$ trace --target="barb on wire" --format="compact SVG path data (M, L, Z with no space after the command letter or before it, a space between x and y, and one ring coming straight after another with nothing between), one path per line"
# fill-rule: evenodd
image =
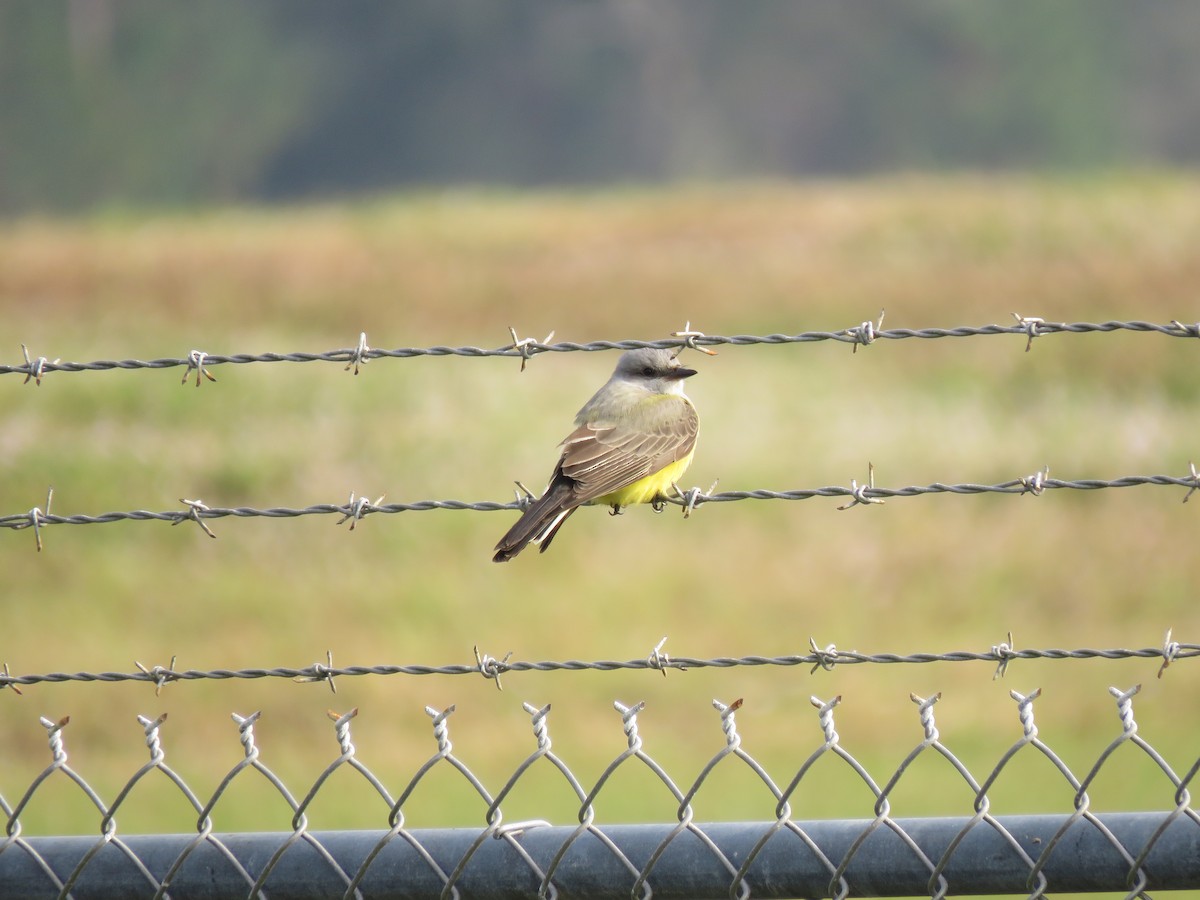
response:
M684 339L684 346L689 349L696 350L708 356L716 356L718 352L708 347L697 345L697 339L708 337L703 332L692 329L690 321L688 319L683 330L671 333L673 337Z
M675 498L683 508L683 518L687 519L693 513L698 502L711 498L719 483L719 479L715 479L706 492L695 486L685 491L680 488L674 481L671 486L675 493ZM665 500L657 502L670 502Z
M653 669L660 671L663 676L666 677L668 668L677 667L682 671L686 671L686 667L676 665L669 654L662 650L668 638L665 635L654 647L647 659L648 666Z
M1172 320L1170 325L1185 337L1200 337L1200 323L1184 324L1177 320Z
M875 488L874 468L873 463L869 462L867 484L860 487L854 478L851 482L850 495L851 501L837 508L840 512L859 505L876 504L885 504L885 499L873 495Z
M23 693L18 686L16 682L12 680L10 668L8 663L4 662L0 668L0 690L6 688L10 689L20 697Z
M1162 649L1163 661L1159 669L1156 677L1160 680L1167 669L1178 656L1181 648L1180 643L1172 640L1172 633L1173 629L1168 628L1165 635Z
M172 681L178 680L174 670L176 665L177 657L173 654L168 667L156 666L148 668L138 661L135 661L135 666L155 683L155 697L159 696L163 687Z
M26 344L20 344L25 363L24 368L26 375L23 383L27 384L32 378L35 382L35 386L40 386L43 377L48 367L57 366L61 362L60 358L50 361L44 356L31 360Z
M501 661L480 651L477 644L473 649L477 665L476 669L484 678L494 680L498 690L503 691L503 686L500 679L501 674L511 670L509 663L514 651L509 651Z
M993 675L993 681L1002 678L1006 675L1009 662L1015 657L1012 633L1010 629L1007 633L1006 641L992 647L992 651L999 661L996 669Z
M839 653L834 643L828 644L824 649L818 648L814 637L810 636L809 645L815 662L810 670L810 674L815 674L818 669L822 669L826 671L832 671L839 660Z
M16 365L0 365L0 375L15 374L37 379L49 372L68 372L155 369L186 367L185 381L191 372L216 380L204 367L231 364L321 361L343 363L381 358L403 359L426 356L489 357L520 358L524 362L538 353L587 352L652 348L735 346L805 343L832 341L855 346L877 340L960 338L1000 335L1026 335L1028 350L1034 337L1050 334L1110 333L1120 331L1160 335L1178 338L1196 338L1200 325L1184 325L1176 321L1164 324L1136 320L1124 321L1057 323L1017 315L1017 324L973 326L882 329L874 325L866 329L866 324L838 331L811 331L794 334L735 335L723 336L691 332L690 326L676 336L658 340L607 340L549 343L553 333L542 343L517 338L514 329L512 343L490 349L474 346L443 346L371 349L359 355L359 347L317 352L303 352L219 355L195 351L182 358L131 359L76 362L39 358ZM872 332L870 341L863 340Z
M787 490L756 489L703 493L696 489L678 490L676 496L664 498L661 502L683 507L685 516L706 503L723 503L747 500L804 500L820 497L842 497L850 499L841 509L861 504L876 504L892 498L942 494L962 495L1043 493L1048 490L1073 490L1086 491L1143 486L1181 487L1196 490L1196 476L1136 475L1110 479L1063 480L1048 478L1048 467L1033 475L994 484L961 483L957 484L936 483L895 488L873 485L873 465L866 485L860 485L853 479L851 485ZM49 525L78 525L107 524L119 521L164 521L173 525L194 520L211 538L216 536L205 524L207 520L230 517L247 518L262 517L279 519L335 514L341 517L339 524L349 518L359 518L368 512L389 514L435 510L490 512L501 511L524 511L532 501L533 495L517 481L524 494L517 493L513 501L467 501L447 499L385 504L352 497L351 504L322 504L301 508L211 507L199 500L180 499L189 509L155 512L146 510L116 511L93 515L82 514L60 515L37 509L21 513L0 516L0 527L16 530L32 527L37 531Z
M343 371L353 370L353 374L357 376L360 370L360 366L365 366L370 360L371 348L367 345L366 332L360 332L359 342L356 348L350 352L350 357Z
M702 668L775 667L809 666L813 674L849 665L913 665L980 662L995 666L1009 665L1016 660L1152 659L1160 662L1160 673L1169 665L1200 656L1200 644L1169 640L1156 646L1141 648L1019 649L1007 644L995 645L986 650L907 653L866 653L855 650L840 650L832 642L821 649L810 636L808 652L793 655L698 658L663 654L664 638L650 655L627 660L570 660L529 661L512 659L511 651L498 660L474 647L474 663L435 665L414 664L334 667L331 654L327 652L327 664L316 663L302 668L268 668L196 670L175 670L173 657L171 670L140 666L133 672L81 672L14 675L5 670L0 675L0 688L70 682L112 683L123 682L161 683L207 680L251 680L265 678L283 678L303 683L331 682L336 677L419 675L482 675L499 683L500 675L514 672L599 671L638 670L661 673L667 668L682 672Z
M340 525L350 519L351 523L348 530L353 531L358 523L368 513L376 510L382 503L385 495L381 495L373 504L366 496L358 497L352 492L349 499L348 504L343 515L335 524Z
M1046 327L1047 323L1043 318L1037 317L1026 317L1019 314L1020 313L1012 312L1013 317L1027 336L1027 344L1024 352L1028 353L1031 349L1032 343L1034 339L1044 333L1042 329Z
M186 359L187 367L180 384L186 384L191 372L196 371L195 386L200 388L202 376L214 383L218 380L207 370L206 365L208 354L203 351L193 349Z
M174 526L186 521L195 521L204 532L211 538L216 539L215 535L203 520L203 517L213 512L208 506L198 499L194 500L184 498L180 498L180 502L185 504L189 509L186 513L172 513L173 519L170 524Z
M509 330L513 342L507 349L517 351L521 358L520 372L525 372L527 363L534 353L548 345L556 333L552 330L543 341L539 342L532 338L519 339L515 328L510 325Z
M327 650L327 662L324 666L320 663L314 663L307 669L293 677L292 680L297 683L316 683L323 682L327 683L332 693L336 695L337 691L335 676L341 673L333 667L332 650Z
M1189 481L1189 489L1181 501L1187 503L1193 492L1200 487L1200 475L1194 462L1189 462L1189 468L1190 472L1186 480Z
M856 328L848 329L845 333L855 338L852 348L852 353L856 353L859 345L865 346L874 342L877 335L881 330L885 316L885 310L881 308L877 324L867 319Z
M515 499L514 504L516 509L523 511L529 508L537 498L523 483L519 481L514 482L518 490L514 490Z
M41 552L43 545L40 530L46 518L50 513L53 491L53 486L48 488L45 511L35 506L25 514L5 517L5 522L11 529L16 530L33 527L37 552Z
M1046 488L1050 470L1050 466L1046 465L1040 470L1032 475L1022 477L1020 480L1022 487L1022 494L1028 493L1034 496L1040 496Z

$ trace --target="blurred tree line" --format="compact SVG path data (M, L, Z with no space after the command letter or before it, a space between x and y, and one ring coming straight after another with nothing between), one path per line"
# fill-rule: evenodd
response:
M172 4L155 0L8 0L0 5L0 211L70 210L107 205L291 199L418 184L466 182L522 185L857 173L898 169L1077 168L1145 164L1192 164L1200 156L1200 4L1188 0L898 0L889 3L695 0L405 0L213 0Z

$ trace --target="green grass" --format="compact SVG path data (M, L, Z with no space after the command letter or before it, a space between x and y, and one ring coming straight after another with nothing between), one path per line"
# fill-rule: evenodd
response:
M1054 320L1198 320L1200 183L1183 175L1145 173L1088 180L930 179L530 194L455 192L281 211L217 210L184 217L11 222L0 232L0 357L14 363L24 341L33 353L73 360L344 348L364 329L372 346L503 345L510 324L523 335L574 340L662 337L685 323L719 334L844 329L887 310L886 328L1006 323L1013 311ZM805 653L810 639L868 653L986 650L1012 630L1018 647L1152 646L1169 626L1191 641L1200 626L1190 567L1197 510L1175 490L1144 488L1038 497L921 497L838 513L835 500L710 505L686 522L676 513L581 511L548 552L495 567L489 552L512 515L441 511L370 517L351 533L332 518L218 520L214 542L192 524L132 523L45 530L41 555L28 531L0 534L7 597L0 657L15 672L133 670L135 662L203 669L310 665L332 648L336 665L472 663L472 646L526 660L640 658L666 634L668 653L700 657ZM341 678L337 689L272 680L147 685L47 684L0 696L1 795L12 805L49 759L37 716L72 716L65 734L71 763L109 802L147 757L135 715L171 714L162 731L168 761L205 801L242 754L229 713L259 710L262 758L300 797L338 751L325 710L361 709L352 734L360 757L396 795L435 747L423 707L458 706L450 722L455 751L494 794L535 745L521 703L550 704L553 747L588 788L626 745L612 700L648 702L640 718L646 749L685 788L724 742L711 701L741 698L744 746L782 786L822 740L809 697L843 696L836 721L844 744L882 784L922 735L910 694L943 693L937 716L944 740L981 780L1021 732L1008 690L1045 689L1037 707L1042 736L1081 777L1120 728L1108 686L1145 685L1135 705L1142 733L1182 773L1195 761L1198 678L1183 661L1158 681L1154 661L1014 662L1002 681L988 664L709 669L678 672L509 673L502 692L480 677ZM182 496L221 506L301 506L385 494L388 501L508 499L514 478L540 488L576 409L610 372L613 353L539 356L522 375L512 359L373 360L357 377L324 363L213 367L218 383L181 387L181 370L48 375L40 388L1 378L0 512L26 511L55 486L55 513L178 508ZM1026 354L1022 337L879 342L854 354L841 343L722 349L690 384L703 426L689 485L786 489L863 481L870 460L882 486L1017 478L1048 464L1057 478L1183 473L1196 450L1193 343L1147 335L1043 336ZM1126 746L1099 778L1094 809L1168 808L1174 790ZM1067 811L1066 782L1027 749L994 789L994 812ZM921 759L896 788L895 815L967 814L969 791L941 761ZM696 798L697 819L770 818L773 798L729 759ZM411 827L479 824L485 809L461 779L436 769L407 810ZM869 817L869 792L826 760L793 803L800 816ZM671 819L674 802L642 773L621 771L599 802L600 822ZM314 827L379 827L385 805L346 771L323 791L311 817ZM167 780L152 772L119 818L122 831L190 830L191 814ZM26 834L96 831L98 818L56 777L21 815ZM217 809L217 830L285 829L291 816L246 772ZM507 817L575 821L576 800L556 773L539 763L505 806Z

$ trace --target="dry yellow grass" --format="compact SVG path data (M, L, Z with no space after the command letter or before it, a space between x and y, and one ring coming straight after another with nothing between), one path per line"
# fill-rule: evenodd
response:
M222 210L175 217L13 222L0 229L1 354L11 363L20 348L70 360L321 349L352 345L360 329L379 347L505 343L507 331L577 340L662 337L685 323L719 334L844 329L887 309L887 327L1005 323L1013 310L1054 320L1198 319L1200 183L1181 175L1142 174L1091 180L930 179L530 194L451 192L288 211ZM1174 490L1146 489L1035 497L923 497L839 513L829 500L708 506L689 521L639 508L616 521L595 510L576 515L550 552L495 567L488 552L511 516L439 511L370 518L351 534L328 518L219 520L213 542L194 527L139 523L48 530L39 556L28 532L0 534L7 600L2 657L15 672L132 670L134 661L201 669L308 665L332 648L336 664L472 662L471 646L527 660L637 658L669 634L668 652L699 657L804 653L810 639L867 652L985 650L1012 629L1020 647L1152 646L1169 625L1193 640L1200 625L1188 566L1198 512ZM36 717L68 715L71 761L109 800L145 757L134 715L168 712L167 757L203 796L240 756L230 712L265 711L259 731L265 759L300 794L337 751L323 710L361 707L353 734L363 758L395 792L434 748L423 706L459 705L451 727L457 751L494 791L533 746L520 702L551 703L555 747L588 785L624 746L612 699L643 700L646 748L685 784L722 742L711 699L744 697L744 746L784 783L820 739L809 696L844 696L838 730L881 781L921 737L908 693L944 692L939 721L948 744L982 777L1020 732L1008 690L1042 687L1042 734L1081 773L1119 729L1107 686L1145 683L1137 708L1144 734L1182 771L1196 759L1196 736L1179 719L1200 694L1190 663L1156 680L1153 662L1014 663L1003 682L984 664L673 672L509 674L502 693L479 677L342 678L338 693L277 680L172 684L157 698L146 685L43 685L0 697L0 730L9 748L0 794L12 803L48 758ZM539 487L574 411L611 369L612 353L539 356L523 375L511 360L375 360L356 378L329 364L219 366L216 384L180 387L181 371L50 374L39 389L5 376L0 456L0 512L27 510L54 484L56 512L176 508L179 496L219 505L294 506L344 501L350 491L389 499L507 499L513 478ZM1183 472L1195 449L1194 352L1191 342L1130 334L1041 338L1028 354L1020 337L880 343L854 354L838 344L723 349L690 385L702 417L701 445L688 483L787 489L862 481L872 460L881 485L1006 480L1048 465L1059 478ZM896 814L965 813L970 805L949 771L929 764L902 785ZM1068 800L1050 767L1021 761L1021 773L996 786L1003 813L1067 809ZM770 795L730 773L699 794L699 818L769 818ZM189 830L189 814L161 778L136 792L122 829ZM483 811L446 775L416 797L412 825L478 823ZM313 820L319 827L375 827L383 810L344 777L322 797ZM603 796L602 821L671 818L670 797L634 778ZM93 831L97 823L57 784L28 810L28 831ZM1108 808L1163 807L1172 794L1164 778L1130 764L1137 777L1101 779ZM219 809L219 829L286 828L282 807L247 786ZM540 773L505 812L573 820L573 801L563 785ZM803 815L868 816L866 792L806 791L796 804Z

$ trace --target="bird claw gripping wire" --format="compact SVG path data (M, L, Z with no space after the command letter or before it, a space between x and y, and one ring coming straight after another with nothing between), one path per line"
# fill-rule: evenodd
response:
M519 351L522 360L520 371L524 373L527 363L534 353L537 346L549 344L555 334L555 330L551 331L543 341L539 342L532 338L519 339L515 327L509 326L509 331L513 342L506 349Z
M370 349L367 344L365 332L361 332L357 347L353 350L349 351L348 361L343 371L349 371L353 367L353 374L357 376L359 374L360 366L365 366L370 360Z
M22 384L26 384L33 378L36 386L40 386L43 377L45 373L46 366L51 365L56 365L62 360L58 358L51 361L42 355L32 360L25 344L21 344L27 374Z
M193 370L196 372L195 386L198 388L201 383L201 376L212 382L218 381L205 367L205 362L208 356L206 352L194 349L189 354L187 358L187 367L180 383L185 385Z
M685 323L685 327L682 331L672 332L670 336L684 339L684 346L689 349L696 350L707 355L712 356L718 355L717 351L710 348L700 346L696 343L697 339L706 337L705 333L691 329L690 320Z
M881 309L877 324L868 320L863 322L857 327L848 329L843 333L855 339L852 345L852 353L856 353L859 345L865 346L873 342L877 336L877 332L881 330L885 315L885 310Z

